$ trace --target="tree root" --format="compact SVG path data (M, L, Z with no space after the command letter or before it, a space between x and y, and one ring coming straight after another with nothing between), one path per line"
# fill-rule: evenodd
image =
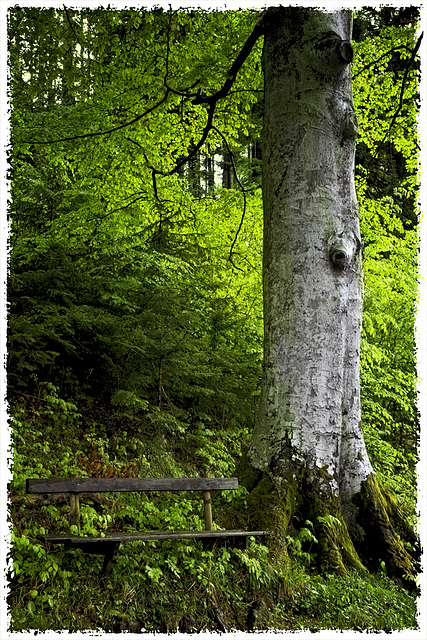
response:
M415 590L415 577L419 570L420 548L419 541L411 525L399 509L395 501L388 491L383 487L375 475L370 475L362 485L361 490L353 499L358 511L357 521L365 533L363 541L357 543L358 554L371 570L375 570L384 562L390 576L399 581L410 590Z
M345 575L350 568L360 572L375 571L381 566L385 566L390 576L411 591L416 588L415 578L419 568L418 562L420 555L419 541L410 523L401 512L392 496L386 491L373 473L362 484L359 492L353 497L349 516L349 504L343 507L338 496L334 495L330 489L330 477L324 469L311 470L306 468L294 469L292 473L282 470L280 475L269 471L262 473L252 469L247 459L242 459L238 469L239 478L249 491L246 501L245 521L249 526L272 531L275 535L271 544L282 541L286 535L295 533L306 520L312 522L316 539L315 550L319 569L323 572ZM242 512L242 503L238 508Z

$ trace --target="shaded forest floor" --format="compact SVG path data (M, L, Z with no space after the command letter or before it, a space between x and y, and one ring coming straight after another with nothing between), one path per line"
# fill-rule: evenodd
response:
M354 573L342 577L318 574L313 550L315 541L310 521L304 522L295 537L286 536L270 549L252 540L247 550L220 548L207 552L198 541L138 542L122 546L116 558L108 584L105 589L99 584L102 556L85 555L81 550L67 551L57 546L47 551L37 536L46 532L69 532L68 507L65 499L49 503L25 494L25 478L51 475L110 476L168 476L201 475L206 468L206 461L186 444L156 431L144 432L128 425L128 430L113 434L101 426L83 419L72 405L52 396L46 403L22 405L14 409L14 475L11 486L12 561L10 567L9 609L11 616L11 631L38 630L173 631L226 631L326 629L385 630L412 629L417 627L417 599L392 582L383 571L365 578ZM103 501L83 500L81 505L82 533L87 535L118 530L203 528L203 503L199 498L183 493L167 494L106 494ZM221 511L233 497L224 492L213 500L214 527L221 527ZM221 450L228 444L224 433L218 444L217 463L221 468ZM231 475L223 454L222 469L215 475Z

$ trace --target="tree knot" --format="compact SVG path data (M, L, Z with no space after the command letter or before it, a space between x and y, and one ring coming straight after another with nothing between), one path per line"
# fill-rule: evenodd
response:
M350 43L345 40L341 40L338 44L336 49L338 54L339 59L342 63L347 64L352 63L354 55L354 51Z

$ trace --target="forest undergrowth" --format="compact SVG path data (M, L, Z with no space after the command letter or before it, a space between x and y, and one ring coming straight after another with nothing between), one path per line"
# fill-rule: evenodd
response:
M223 476L232 474L238 450L232 448L237 434L223 432L219 447L212 447L209 460L189 449L176 433L166 434L129 423L127 429L112 437L106 429L85 419L74 404L63 400L51 388L41 401L27 399L27 406L15 407L13 426L13 478L11 485L12 552L9 565L10 591L8 604L12 631L36 630L174 631L282 629L286 630L319 629L393 630L417 628L417 598L389 579L383 566L373 575L360 575L352 571L346 576L318 574L313 523L306 521L293 536L288 535L266 547L252 539L247 550L227 548L204 549L199 541L135 542L121 546L106 587L99 580L103 558L55 546L48 550L38 536L48 532L69 532L69 505L65 497L49 504L25 493L25 480L29 477L69 476L120 477L153 476L199 476L208 468L212 476L217 467ZM203 529L203 504L199 497L186 494L103 494L104 503L82 499L81 509L82 535L100 535L104 532L161 529ZM234 492L224 492L214 500L214 528L221 528L221 513ZM239 434L239 449L247 442L248 432ZM401 507L408 510L408 495L401 493ZM244 499L245 490L240 488L240 498Z

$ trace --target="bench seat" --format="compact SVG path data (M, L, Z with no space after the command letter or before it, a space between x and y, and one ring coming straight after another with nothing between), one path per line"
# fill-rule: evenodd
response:
M200 531L191 530L189 531L157 531L127 532L107 533L102 537L91 536L85 537L72 534L47 534L39 537L44 541L51 544L64 544L68 548L80 548L88 552L95 552L89 548L93 545L98 545L100 549L112 543L124 543L136 541L153 541L192 539L199 539L213 544L217 542L245 549L248 538L253 536L262 537L268 534L264 531L221 530L207 531L206 530ZM104 553L101 549L99 553Z

